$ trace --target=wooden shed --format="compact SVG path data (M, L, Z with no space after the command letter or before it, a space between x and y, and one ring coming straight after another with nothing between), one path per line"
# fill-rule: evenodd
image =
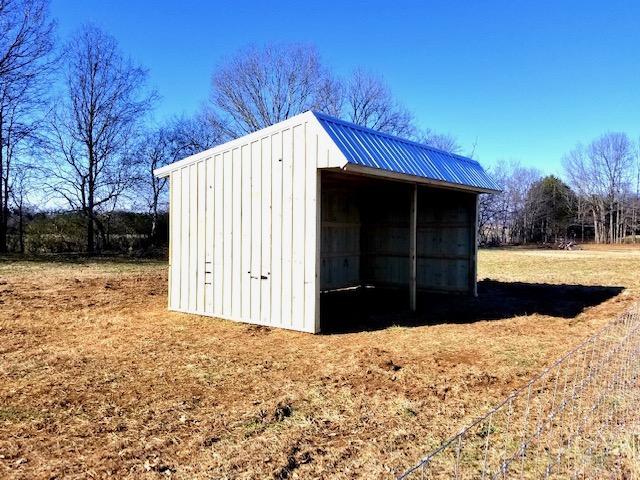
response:
M416 291L423 290L476 294L476 231L478 194L495 192L499 188L476 161L310 111L156 170L156 175L169 178L170 192L169 309L179 311L314 333L321 331L321 299L325 292L362 287L407 289L407 308L416 309Z

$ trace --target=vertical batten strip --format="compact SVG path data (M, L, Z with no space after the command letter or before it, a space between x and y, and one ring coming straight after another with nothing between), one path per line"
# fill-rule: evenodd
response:
M315 332L316 307L316 216L317 186L316 182L317 174L317 135L313 134L310 124L304 124L306 149L305 154L305 215L304 266L304 315L303 330Z
M293 172L293 137L292 130L289 128L283 131L283 187L282 242L282 281L281 306L282 325L286 327L292 327L292 250L293 228Z
M196 299L197 293L197 282L199 267L197 260L198 253L197 248L198 231L197 204L197 165L192 163L189 167L189 257L189 268L188 307L190 311L196 311L197 305Z
M216 155L213 160L214 172L214 255L214 292L213 299L215 315L222 315L222 306L223 274L223 194L224 190L223 167L222 159L221 155Z
M171 309L180 309L181 275L180 276L181 263L181 187L181 170L177 170L171 173L170 186L170 192L171 196L170 203L170 216L171 237L170 242L171 264L170 288L171 294Z
M222 160L223 164L224 191L223 210L223 222L224 238L223 242L224 246L223 263L223 302L222 315L228 318L231 314L232 284L232 271L233 265L232 261L233 233L232 223L233 195L233 187L231 151L224 152Z
M205 242L205 206L206 190L205 163L201 160L197 165L197 229L198 233L197 242L197 262L198 268L197 291L197 303L196 307L199 312L204 312L205 308L205 277L206 265Z
M232 263L232 302L231 314L234 319L239 319L241 316L241 293L242 271L242 219L241 215L242 193L241 172L242 168L240 154L240 149L236 148L232 152L233 188L233 201L232 206L233 228Z
M213 296L214 274L214 258L213 254L214 246L214 201L214 174L213 159L210 157L205 160L206 184L205 211L205 255L206 269L208 280L205 291L205 311L209 314L213 314Z
M282 291L282 217L283 195L283 180L282 143L282 136L279 131L272 136L272 165L271 169L272 183L272 231L271 274L271 324L281 326L282 322L281 299Z
M295 329L302 330L304 325L304 296L305 290L304 285L305 223L305 142L303 125L295 125L293 129L293 225L292 258L293 267L292 282L292 325Z
M251 190L252 198L252 228L251 251L251 321L255 323L260 323L261 315L260 309L261 305L261 286L260 282L261 258L261 234L262 230L261 201L262 197L261 193L262 175L260 141L256 141L251 144L251 158L252 186Z
M174 172L171 172L167 181L169 192L168 194L169 198L169 209L168 213L169 219L169 234L168 257L168 284L167 307L171 310L173 301L172 270L174 262L172 245L173 243L172 238L174 237L173 233L174 227L174 216L173 209L175 205L174 195L175 193L174 178L175 180Z
M260 321L264 324L271 324L271 292L270 288L271 280L271 215L272 202L271 191L271 136L261 139L261 170L262 174L261 189L262 194L261 197L262 211L261 224L262 228L261 241L261 263L260 274L261 296L261 312Z
M251 303L250 279L251 259L251 240L252 236L251 213L251 197L252 193L251 184L250 146L244 144L241 148L242 178L242 193L241 220L242 228L241 283L241 311L240 316L243 321L250 321Z
M188 270L189 248L189 167L181 168L181 212L181 248L180 279L181 290L180 295L180 303L179 308L184 310L188 309L189 268Z

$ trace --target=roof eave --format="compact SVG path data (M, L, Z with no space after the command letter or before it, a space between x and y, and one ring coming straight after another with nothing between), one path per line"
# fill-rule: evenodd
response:
M153 170L153 175L158 178L166 178L170 176L172 170L176 169L174 168L166 168L169 166L166 166Z
M400 173L392 171L348 163L342 170L346 172L363 175L380 177L392 180L429 185L436 187L476 193L496 194L501 192L501 190L464 184L460 184L432 179L425 177L408 174Z

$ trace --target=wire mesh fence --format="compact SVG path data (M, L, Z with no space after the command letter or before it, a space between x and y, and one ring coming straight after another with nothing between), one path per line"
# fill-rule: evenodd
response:
M444 478L467 479L546 478L640 478L640 462L638 452L640 445L640 303L631 310L615 319L546 368L524 386L424 457L421 461L398 477L402 479L431 479Z

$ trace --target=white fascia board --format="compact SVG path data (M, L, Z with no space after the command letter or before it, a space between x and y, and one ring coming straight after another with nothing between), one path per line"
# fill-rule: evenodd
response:
M308 111L289 118L283 121L249 134L242 136L230 141L216 146L154 170L153 174L157 177L165 177L169 176L171 172L189 165L248 143L255 141L279 131L284 130L290 125L295 125L305 121L315 124L318 130L321 130L323 134L328 136L311 111ZM332 143L335 149L335 144Z
M310 111L311 116L316 127L318 136L318 151L321 156L326 151L327 156L326 160L318 158L318 168L338 168L342 169L346 167L348 163L348 160L342 151L334 141L329 133L325 129L312 111Z

